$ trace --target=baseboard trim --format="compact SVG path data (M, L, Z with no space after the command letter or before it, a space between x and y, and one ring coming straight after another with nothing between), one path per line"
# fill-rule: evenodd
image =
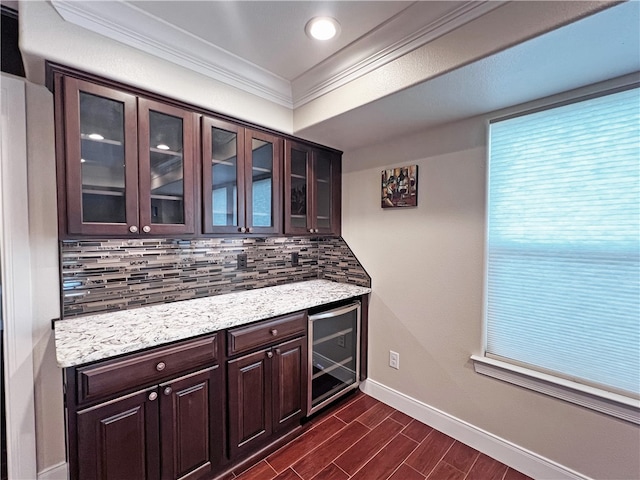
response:
M591 480L586 476L506 440L433 407L373 380L367 379L359 386L363 392L390 406L438 430L535 479L542 480Z
M38 473L38 480L68 480L68 467L66 462L61 462L61 463L47 468L43 470Z

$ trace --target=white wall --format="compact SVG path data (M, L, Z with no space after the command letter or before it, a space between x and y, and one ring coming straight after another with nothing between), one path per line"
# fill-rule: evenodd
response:
M292 133L292 111L287 108L239 90L117 42L67 22L60 17L51 4L43 0L33 0L20 3L20 48L29 80L43 85L45 78L44 59L89 72L225 114L286 133Z
M574 405L476 374L469 359L471 354L481 354L486 146L485 119L473 118L356 151L345 152L343 163L343 236L372 277L373 291L370 308L369 375L371 379L492 434L585 476L600 479L636 479L640 477L640 433L637 426ZM386 167L419 164L419 206L411 209L389 210L380 208L380 171ZM400 353L400 371L388 367L389 349Z

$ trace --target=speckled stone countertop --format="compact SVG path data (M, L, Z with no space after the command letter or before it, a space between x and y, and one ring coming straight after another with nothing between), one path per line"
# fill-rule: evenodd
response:
M371 289L353 285L321 280L313 280L304 282L294 283L203 298L67 319L55 323L55 339L57 362L60 367L70 367L184 339L334 302L370 293Z

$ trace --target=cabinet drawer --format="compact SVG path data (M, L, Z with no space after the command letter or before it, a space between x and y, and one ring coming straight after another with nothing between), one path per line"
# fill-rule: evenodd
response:
M284 339L290 338L305 333L307 325L307 317L306 312L301 312L243 327L227 331L227 341L228 355L230 356L251 350L252 349L276 343Z
M135 354L116 360L102 362L94 365L77 369L78 404L95 400L127 389L141 387L200 366L213 364L217 359L217 333L206 337L180 343L172 346L164 347L140 354Z

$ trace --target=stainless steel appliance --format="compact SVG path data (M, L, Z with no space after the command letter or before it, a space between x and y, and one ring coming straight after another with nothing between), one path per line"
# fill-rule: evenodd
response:
M311 414L338 397L358 387L359 383L360 355L360 328L361 316L360 301L309 315L309 331L308 335L309 369L308 375L309 383L308 414Z

